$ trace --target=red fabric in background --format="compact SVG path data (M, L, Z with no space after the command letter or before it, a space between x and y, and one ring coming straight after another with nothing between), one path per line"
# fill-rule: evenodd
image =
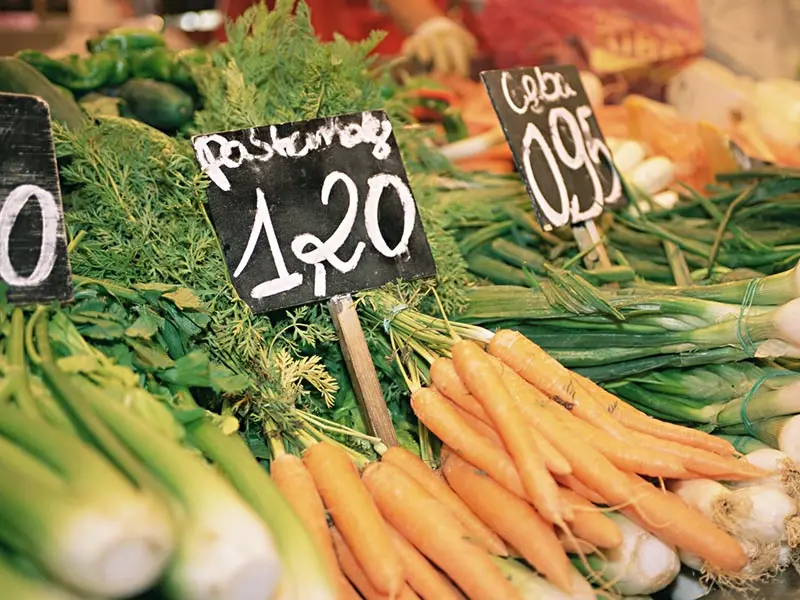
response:
M333 33L339 33L351 41L357 41L366 38L371 31L378 30L386 32L386 36L375 51L384 54L398 54L405 36L394 24L388 13L373 10L371 0L306 0L311 12L312 24L318 36L325 41L333 40ZM230 18L234 19L241 15L246 9L255 4L255 0L222 0L220 9ZM448 4L447 0L433 0L444 11ZM224 27L218 33L218 39L224 40ZM274 1L266 1L269 7L274 6Z
M588 66L580 47L601 47L639 57L645 49L636 47L636 41L628 42L624 37L643 33L670 46L696 47L702 43L702 33L697 0L485 0L484 10L478 15L477 30L487 42L493 54L497 68L508 68L517 66L546 63L571 63L583 67ZM666 47L661 54L669 53Z

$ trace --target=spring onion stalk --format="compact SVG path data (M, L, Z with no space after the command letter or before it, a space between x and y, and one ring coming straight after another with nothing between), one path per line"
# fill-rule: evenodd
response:
M729 426L723 429L721 433L739 435L752 434L763 443L784 453L794 462L800 462L800 415L776 417L751 423L750 430L744 425Z
M591 574L581 559L573 558L573 564L592 581L599 579L599 583L607 582L612 585L614 591L625 596L634 595L649 595L664 589L676 576L680 569L680 563L676 548L666 544L636 524L618 513L611 512L606 514L619 526L623 539L622 543L618 548L603 551L603 556L593 554L586 557Z
M714 434L718 437L729 442L740 453L747 455L763 450L773 450L771 447L752 436L748 435L736 435Z
M16 599L25 600L80 600L79 596L75 595L40 577L34 576L24 572L8 557L0 553L0 590L2 590L3 597L12 600Z
M736 362L736 364L708 365L687 369L665 369L655 372L629 377L625 381L635 383L649 390L675 396L690 396L702 400L706 403L724 402L746 395L758 380L768 372L764 369L751 362ZM763 383L767 385L774 380L770 379Z
M639 406L645 406L665 415L669 415L673 421L713 425L717 428L741 424L745 417L752 422L773 417L800 414L800 374L791 384L771 389L763 385L750 395L741 397L728 401L706 404L704 398L695 394L675 395L661 394L632 383L621 383L613 386L614 392L624 399L634 402Z
M503 558L492 556L493 561L500 569L504 576L515 588L523 600L595 600L596 596L594 591L578 571L574 571L573 584L573 594L568 594L559 589L532 570L521 563L511 558Z
M800 263L791 269L758 279L751 292L753 296L752 304L761 306L770 305L780 305L790 301L800 296ZM748 289L751 285L751 279L740 280L701 286L659 286L651 285L653 293L668 294L697 298L732 304L741 304ZM646 290L636 288L636 292L642 293Z
M281 586L281 600L334 600L336 596L319 555L310 536L265 471L258 463L238 434L226 435L206 417L187 423L187 432L194 446L212 461L269 527L282 560L285 574Z
M11 548L35 561L50 576L84 594L115 598L128 596L141 592L155 583L166 566L174 546L173 528L167 511L152 495L138 490L103 457L78 438L35 419L28 418L9 406L0 410L0 539Z

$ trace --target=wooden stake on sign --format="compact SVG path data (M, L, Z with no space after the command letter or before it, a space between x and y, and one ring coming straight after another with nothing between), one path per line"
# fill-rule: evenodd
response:
M612 267L607 251L604 245L594 220L588 220L588 221L572 226L572 232L575 239L581 252L585 252L589 250L584 257L584 263L589 270L593 269L597 266L604 267Z
M329 308L357 399L368 434L378 436L388 447L397 446L398 442L390 414L383 395L375 368L351 294L333 296L329 301Z

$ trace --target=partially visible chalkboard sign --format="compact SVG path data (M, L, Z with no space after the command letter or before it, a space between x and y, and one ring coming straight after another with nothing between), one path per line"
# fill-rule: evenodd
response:
M29 304L71 300L74 295L68 257L60 190L48 105L38 97L12 94L0 94L0 279L6 287L7 301L16 304Z
M199 164L212 180L208 192L209 215L221 240L227 264L237 292L257 314L381 286L394 280L435 276L435 267L388 116L384 112L374 111L193 137L193 144Z
M546 230L570 224L574 225L593 219L602 213L604 205L615 205L623 199L623 192L620 180L582 84L577 68L573 66L556 66L484 71L481 75L512 151L516 165L531 196L536 215Z

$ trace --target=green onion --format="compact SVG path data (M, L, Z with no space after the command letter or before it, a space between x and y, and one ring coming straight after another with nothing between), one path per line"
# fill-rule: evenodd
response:
M524 600L595 600L595 593L582 576L576 570L573 579L573 594L568 594L562 591L522 563L510 558L503 558L492 556L492 561L498 566L505 577L517 591L520 597Z
M743 424L726 427L721 430L722 433L730 435L752 435L772 448L779 449L796 462L800 462L800 415L784 416L766 419L752 423L749 428Z
M743 454L750 454L750 453L765 449L772 450L771 447L757 439L749 435L736 435L714 434L732 444L737 451Z

